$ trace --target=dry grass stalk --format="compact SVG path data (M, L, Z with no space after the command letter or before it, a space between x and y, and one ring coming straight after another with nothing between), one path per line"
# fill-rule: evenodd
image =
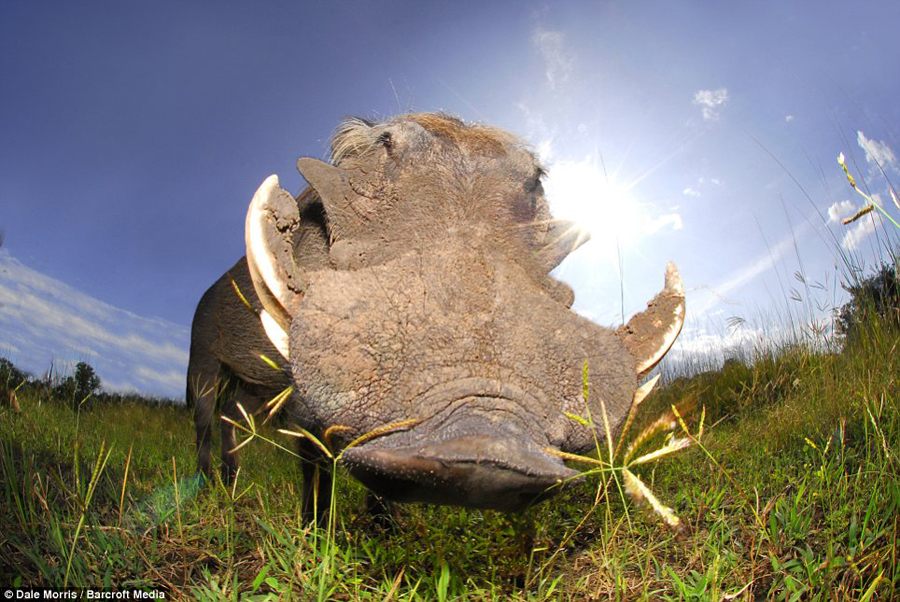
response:
M622 470L625 478L625 484L626 492L633 498L639 501L645 501L650 505L654 512L663 517L667 524L674 529L679 529L681 526L681 521L674 513L672 509L662 504L645 484L635 475L626 468Z
M260 359L270 367L279 372L283 372L282 368L279 365L264 354L260 354Z
M597 458L564 452L554 448L547 447L542 450L549 454L554 455L562 459L571 461L580 462L597 465L605 467L610 467L609 463Z
M846 218L842 220L842 224L847 225L852 223L874 210L875 205L866 205L851 217Z
M638 435L631 443L626 450L623 461L626 465L637 449L658 433L668 430L670 431L674 429L676 425L674 417L670 412L666 412L642 430Z
M630 466L642 464L665 456L688 447L692 444L691 440L686 438L675 438L670 435L664 446L652 452L643 455L635 459L629 463Z
M635 391L632 404L621 432L615 451L615 455L618 455L625 438L625 436L632 424L638 408L642 402L649 394L653 389L662 375L656 375L641 386Z
M264 425L280 410L289 398L294 388L288 387L270 400L264 407L270 410L263 422Z
M325 444L305 429L299 426L295 425L295 430L281 429L277 429L277 432L296 438L304 438L310 441L320 449L326 457L333 460L334 456Z
M257 313L252 306L246 298L242 293L239 287L233 278L231 278L231 283L234 290L244 305L249 309L255 313Z
M611 431L605 403L600 399L603 422L609 455L609 463L603 460L589 408L586 407L587 418L571 414L566 415L594 432L597 458L564 452L546 447L546 452L566 460L586 463L622 472L625 479L625 492L637 501L645 501L671 528L680 529L681 522L671 509L663 505L647 486L631 471L631 467L657 460L688 447L697 442L702 435L705 418L705 407L701 416L697 437L690 433L681 414L696 407L696 399L691 397L681 402L681 411L674 406L642 430L630 444L618 465L616 461L628 431L633 422L638 408L660 379L656 376L637 389L614 451ZM657 434L666 431L670 432L663 445L657 449L632 459L638 450ZM585 406L588 398L587 364L585 364L583 378ZM672 431L680 425L687 437L675 438Z
M324 442L326 446L330 449L334 449L334 446L332 442L332 438L334 434L351 430L351 427L343 425L330 425L325 431L323 435Z
M349 449L375 438L382 436L395 431L404 429L416 425L422 421L419 419L410 419L389 424L372 430L355 439L348 444L345 449Z
M880 206L869 194L859 189L853 177L850 173L846 165L843 153L841 152L838 157L838 163L840 164L851 187L867 201L867 205L856 214L850 218L843 220L843 224L848 224L853 222L875 209L878 209L880 213L890 221L898 228L900 228L900 224L889 215L885 209ZM900 205L892 188L891 187L890 192L895 204L900 208Z
M122 485L119 504L119 512L116 527L121 524L124 502L124 498L128 477L132 454L133 448L133 443L129 448L126 460Z

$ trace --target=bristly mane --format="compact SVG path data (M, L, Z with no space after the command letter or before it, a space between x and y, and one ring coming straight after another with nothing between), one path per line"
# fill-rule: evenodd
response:
M510 147L528 148L526 144L518 138L500 129L476 124L467 124L458 118L442 113L414 113L396 117L384 122L377 122L357 117L348 117L336 129L331 140L331 162L336 165L348 158L364 154L379 144L379 139L390 125L405 121L415 122L436 137L479 154L491 156L504 156Z

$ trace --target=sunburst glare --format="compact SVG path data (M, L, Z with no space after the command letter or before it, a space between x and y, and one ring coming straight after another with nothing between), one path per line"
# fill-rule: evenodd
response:
M544 188L555 218L574 221L590 234L593 244L612 249L633 247L640 239L666 225L670 225L675 229L681 228L681 219L677 214L653 215L650 207L637 201L631 192L633 185L619 181L615 174L607 174L600 163L591 155L580 161L558 161L551 165Z

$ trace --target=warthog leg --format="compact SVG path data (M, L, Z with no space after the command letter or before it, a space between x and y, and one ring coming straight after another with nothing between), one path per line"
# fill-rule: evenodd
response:
M303 474L302 514L304 520L309 521L315 520L320 525L326 524L331 503L332 473L322 454L314 444L305 439L298 439L298 454L300 455Z

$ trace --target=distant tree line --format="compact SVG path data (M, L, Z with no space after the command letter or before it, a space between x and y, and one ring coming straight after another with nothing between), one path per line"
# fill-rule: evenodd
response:
M125 393L107 392L101 390L102 381L88 362L77 362L72 374L64 376L54 375L52 367L44 377L36 377L22 370L7 358L0 358L0 399L5 400L21 399L23 394L45 401L53 401L65 403L75 409L88 409L96 402L115 403L122 402L163 403L180 403L173 400L151 398L135 393Z
M37 379L17 367L8 358L0 358L0 388L17 393L22 389L30 391L40 389L56 398L67 401L74 407L89 403L99 392L101 385L101 380L91 365L83 361L76 364L73 374L61 378L53 376L52 368L43 379Z

